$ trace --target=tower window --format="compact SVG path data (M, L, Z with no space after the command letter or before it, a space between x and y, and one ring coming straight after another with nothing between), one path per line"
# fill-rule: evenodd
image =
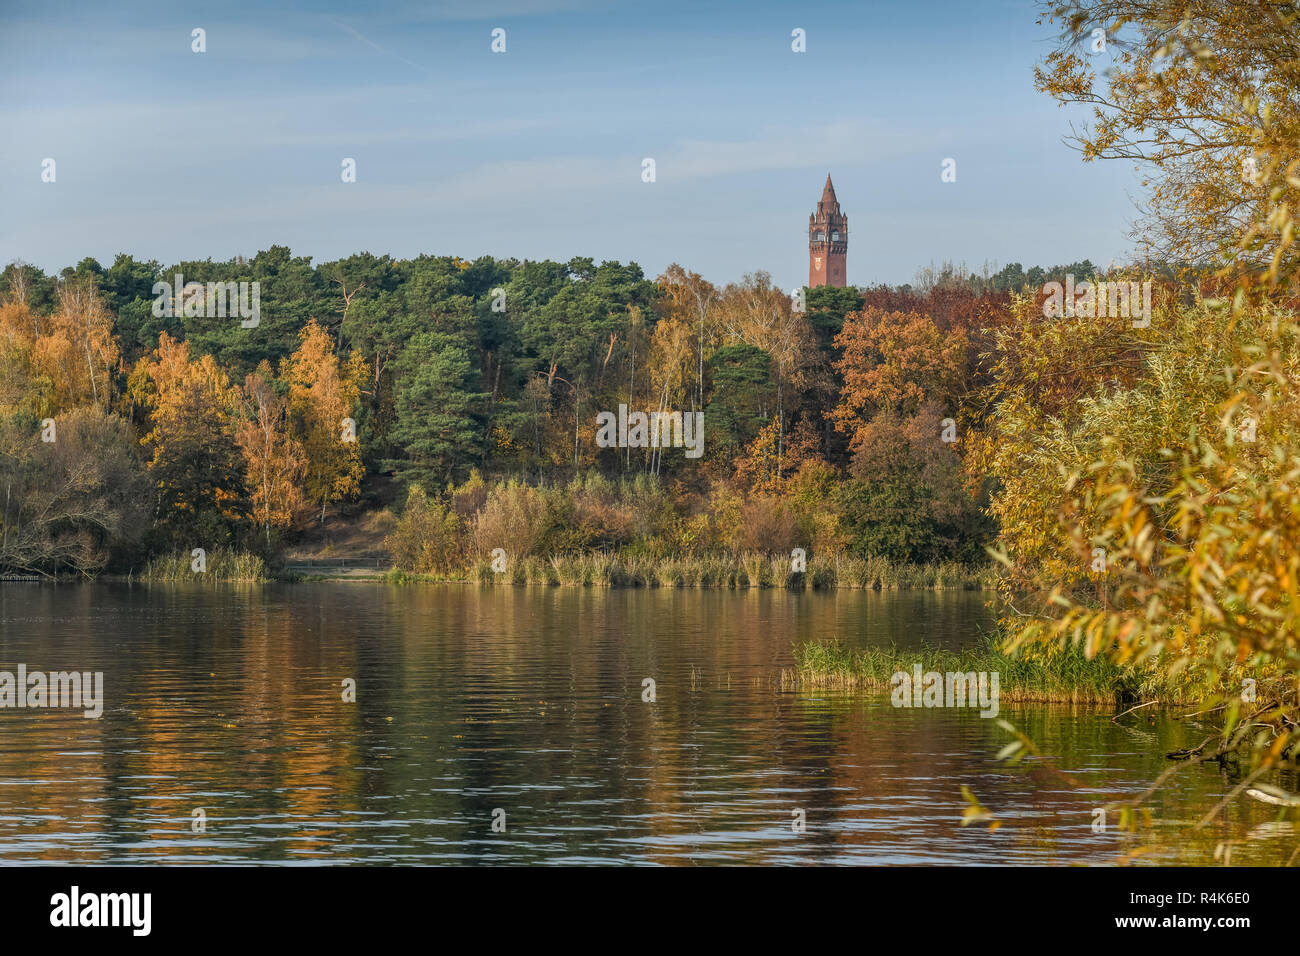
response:
M815 238L819 241L824 241L825 235L823 231L818 231Z
M832 235L832 241L838 241L840 237L839 231L833 231L831 235Z

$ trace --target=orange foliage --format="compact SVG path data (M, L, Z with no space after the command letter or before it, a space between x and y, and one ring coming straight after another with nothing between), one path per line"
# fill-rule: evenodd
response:
M851 437L851 448L856 452L864 441L862 430L871 417L884 410L898 416L911 416L925 401L949 402L961 383L969 342L964 330L941 332L929 316L914 312L885 312L870 308L848 315L835 343L843 357L834 364L844 377L843 397L831 415L838 429Z
M744 456L736 463L735 476L738 482L755 494L775 494L781 492L789 480L807 463L822 461L819 450L820 444L817 434L806 419L800 421L796 428L782 436L779 420L774 416L749 445Z
M335 352L332 337L313 318L300 333L301 343L293 355L281 362L280 377L289 383L289 412L293 435L301 444L307 458L305 489L308 500L320 503L322 522L329 503L358 495L364 468L359 441L345 438L345 419L353 417L360 397L360 384L366 379L367 367L361 355L354 352L347 363L341 365Z

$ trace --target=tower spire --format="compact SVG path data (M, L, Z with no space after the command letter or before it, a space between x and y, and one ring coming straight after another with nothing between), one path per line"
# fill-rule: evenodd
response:
M821 200L824 203L836 203L837 200L832 182L830 173L828 172Z

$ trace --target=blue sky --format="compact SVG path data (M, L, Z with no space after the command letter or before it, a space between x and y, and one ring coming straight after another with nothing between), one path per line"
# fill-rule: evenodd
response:
M1140 186L1131 167L1085 162L1060 140L1078 114L1033 91L1032 70L1054 37L1028 0L964 2L586 2L578 0L246 4L241 2L120 4L3 0L0 20L0 262L22 259L52 271L91 255L107 265L118 251L160 260L223 259L282 244L319 262L357 252L566 259L575 255L639 262L652 277L674 260L720 284L764 268L784 287L807 281L806 225L829 170L850 225L848 276L851 284L906 281L932 260L1053 265L1087 257L1101 265L1132 255L1128 232ZM357 183L341 183L342 158L356 159ZM494 27L506 29L506 54L489 50ZM194 27L206 30L207 53L190 52ZM957 160L957 182L939 181L945 157ZM807 53L791 52L791 30L806 30ZM57 182L41 182L41 161L57 162ZM656 182L640 180L644 157L656 159Z

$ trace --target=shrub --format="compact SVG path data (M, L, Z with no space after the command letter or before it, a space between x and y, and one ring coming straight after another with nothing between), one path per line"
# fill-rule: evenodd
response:
M488 554L496 548L501 548L512 558L518 559L537 553L540 549L547 527L548 517L547 501L539 490L515 480L492 488L481 511L475 516L473 530L474 545L480 555Z
M784 501L771 497L751 497L741 507L741 520L734 543L737 550L745 552L757 552L766 554L783 553L787 555L794 548L806 542L794 512Z
M409 490L406 504L393 532L385 540L385 547L391 552L395 567L405 571L428 574L448 572L461 565L465 554L464 535L460 519L439 501L430 502L422 488L413 484Z

